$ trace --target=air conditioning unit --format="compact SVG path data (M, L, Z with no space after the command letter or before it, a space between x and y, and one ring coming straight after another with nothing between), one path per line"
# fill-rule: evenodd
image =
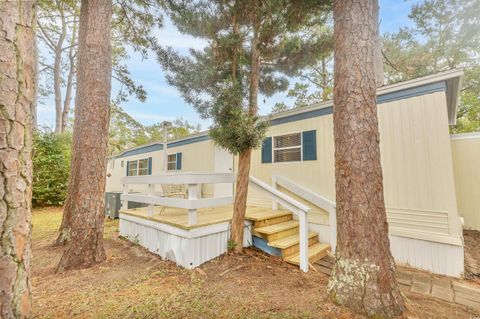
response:
M105 216L114 219L119 217L119 211L121 207L121 192L105 192Z
M105 192L105 216L113 219L118 218L119 218L119 211L121 208L121 196L122 192ZM140 203L129 201L128 204L128 209L132 209L136 208L147 207L148 205L149 204Z

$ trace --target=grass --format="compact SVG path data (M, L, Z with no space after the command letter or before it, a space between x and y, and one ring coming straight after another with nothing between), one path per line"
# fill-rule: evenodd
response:
M283 263L280 258L269 256L252 249L247 249L244 255L227 254L202 265L199 270L185 270L146 251L142 248L118 237L118 221L106 220L104 242L107 255L107 261L92 268L56 273L55 269L63 252L63 247L52 247L61 219L61 208L43 208L33 212L33 317L38 318L264 318L364 318L332 303L324 293L328 279L325 275L311 271L305 275L296 267ZM479 315L463 307L416 295L409 295L409 301L415 309L415 314L410 318L471 318Z

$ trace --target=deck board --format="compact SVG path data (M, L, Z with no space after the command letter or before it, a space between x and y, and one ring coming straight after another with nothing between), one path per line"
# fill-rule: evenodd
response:
M233 215L233 205L227 205L210 208L206 208L198 209L197 214L197 224L193 225L188 225L188 210L179 208L167 207L162 211L163 206L154 206L154 212L152 216L148 216L146 207L125 210L121 210L120 213L142 218L188 230L196 228L230 221ZM272 212L271 208L252 206L247 206L246 219L252 220L256 220L264 216L284 216L286 211L278 211Z

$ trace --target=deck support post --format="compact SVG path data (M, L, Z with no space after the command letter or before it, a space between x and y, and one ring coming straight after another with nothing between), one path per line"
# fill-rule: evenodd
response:
M122 210L127 210L128 208L128 200L122 200L122 204L121 206ZM128 193L128 184L123 184L123 189L122 193L123 195L127 195Z
M308 272L309 263L308 260L308 225L306 213L302 211L301 210L298 214L299 218L299 236L300 260L300 269L304 272Z
M198 197L198 188L197 184L188 184L188 199L191 200L196 200ZM197 222L197 209L189 209L188 212L188 224L191 225L195 225Z
M152 196L156 195L154 194L155 190L155 184L148 184L148 195ZM147 210L147 214L149 217L153 216L154 212L154 206L153 204L149 204Z
M333 206L328 210L329 216L330 238L330 242L331 250L334 254L335 253L337 240L337 227L336 212L336 208L337 207Z

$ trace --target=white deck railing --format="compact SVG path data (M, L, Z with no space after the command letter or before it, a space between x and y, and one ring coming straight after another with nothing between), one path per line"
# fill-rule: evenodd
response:
M310 208L296 200L265 183L251 176L249 179L251 186L261 191L266 193L271 197L273 201L279 203L283 206L291 211L299 217L299 233L300 263L300 269L305 272L307 272L309 267L308 258L308 220L307 215L310 210Z
M127 209L129 201L148 204L147 213L149 216L153 215L154 209L154 205L159 205L178 208L188 209L188 221L189 225L195 225L197 222L197 209L202 208L226 205L233 203L233 196L206 198L199 197L198 190L198 186L202 184L229 183L233 183L236 179L236 175L232 173L215 173L193 172L184 172L180 173L167 173L159 175L131 176L122 178L123 190L121 197L123 209ZM188 198L173 198L161 196L155 194L155 185L167 185L170 184L183 184L188 185ZM140 185L148 185L148 194L129 193L129 185Z
M324 210L328 213L329 217L330 235L330 243L332 251L334 252L336 247L337 237L336 207L336 203L294 182L284 177L276 175L272 175L272 182L273 188L277 189L279 186L300 197L320 208ZM278 202L273 201L272 205L273 209L278 209Z

